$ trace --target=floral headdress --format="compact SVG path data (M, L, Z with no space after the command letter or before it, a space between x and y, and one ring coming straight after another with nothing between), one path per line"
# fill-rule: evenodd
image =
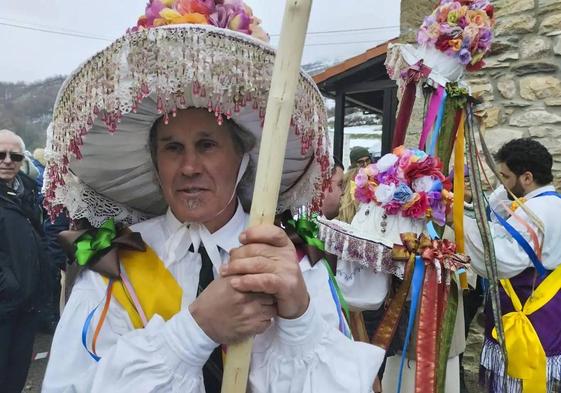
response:
M416 219L432 219L437 223L441 225L445 223L446 213L450 205L452 196L450 192L451 184L441 172L442 165L438 158L432 157L420 150L414 149L408 149L400 146L391 153L385 155L376 163L360 169L355 179L356 187L354 195L357 200L362 203L374 202L383 208L388 215L400 215Z
M206 24L239 32L245 33L263 41L268 42L269 38L268 34L260 27L261 20L253 15L252 9L241 0L150 0L146 7L145 14L138 19L137 26L132 29L134 31L142 29L162 26L167 25L190 24Z
M464 65L468 71L478 70L484 66L483 58L490 49L493 36L493 27L495 23L493 6L489 0L441 0L440 6L436 8L430 16L426 17L417 35L417 42L421 45L433 47L451 57L455 58Z

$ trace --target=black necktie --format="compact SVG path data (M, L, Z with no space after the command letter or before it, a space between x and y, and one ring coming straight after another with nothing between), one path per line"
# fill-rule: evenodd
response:
M222 376L223 372L222 351L221 346L217 346L203 367L203 376L206 393L219 393L221 390ZM198 251L201 256L202 265L199 276L199 283L197 292L197 296L214 280L213 265L204 247L201 245Z

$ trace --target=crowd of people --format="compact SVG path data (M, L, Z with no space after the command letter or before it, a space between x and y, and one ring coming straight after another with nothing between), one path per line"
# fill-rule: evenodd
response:
M401 351L404 334L398 333L389 347L380 346L372 339L386 315L402 281L388 273L335 257L317 237L317 222L335 220L355 228L366 225L380 215L375 231L386 237L388 211L371 212L356 196L357 180L367 172L382 172L397 164L399 156L375 158L365 147L352 148L349 169L328 148L324 100L309 78L302 72L284 160L275 224L248 226L257 166L260 144L274 53L258 42L266 36L248 7L237 9L248 28L219 21L204 8L164 12L171 1L158 3L157 13L150 8L116 45L108 47L74 72L59 94L46 148L27 153L24 141L14 131L0 130L0 391L21 393L31 360L34 337L39 328L54 334L42 392L220 392L223 382L223 358L231 345L254 336L248 392L415 392L417 361ZM481 305L485 303L486 335L481 357L482 378L491 392L557 392L561 378L561 345L559 340L561 252L556 242L561 238L561 195L553 188L552 155L539 142L526 138L508 141L494 156L504 185L490 191L488 217L499 277L506 352L502 351L486 291L489 262L478 222L469 213L473 201L469 181L465 179L465 213L462 219L466 249L472 268L466 289L453 276L449 283L460 295L450 325L453 329L443 363L445 393L467 392L462 383L462 356L469 327ZM61 294L61 274L69 263L80 271L69 281L70 295ZM458 217L443 217L442 236L449 239ZM159 31L156 39L145 31L164 24L173 25ZM428 154L416 149L412 162L427 160ZM209 27L184 21L200 19L216 25ZM405 332L405 321L389 328ZM185 63L198 65L185 73ZM305 205L307 214L294 216Z

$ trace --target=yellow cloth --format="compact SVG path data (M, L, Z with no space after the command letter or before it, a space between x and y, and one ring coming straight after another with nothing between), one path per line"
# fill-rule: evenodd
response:
M151 247L147 246L144 252L128 250L119 250L119 259L135 291L144 312L149 321L155 314L160 315L164 320L168 320L181 310L182 289ZM113 295L126 311L134 327L138 329L143 327L141 319L121 280L114 282ZM109 280L104 277L105 282Z
M522 380L523 388L523 393L546 393L547 385L547 368L545 352L537 334L528 317L548 303L557 293L561 288L561 265L547 277L536 289L523 306L522 305L509 280L500 280L501 284L511 300L516 311L503 315L502 319L504 324L506 349L508 364L507 374L511 377ZM494 338L497 339L496 327L492 333Z
M354 180L359 168L355 167L348 170L344 177L344 192L341 198L339 214L337 217L337 219L344 222L351 223L356 213L359 203L354 198L354 191L356 187Z

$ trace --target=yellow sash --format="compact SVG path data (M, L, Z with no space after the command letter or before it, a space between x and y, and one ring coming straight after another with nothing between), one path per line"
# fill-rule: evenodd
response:
M119 249L119 259L136 293L143 310L149 321L156 313L167 321L181 310L182 290L175 279L162 262L152 248L147 246L144 252ZM132 302L121 280L114 282L113 291L113 296L126 311L135 329L143 328L141 319ZM104 277L105 282L109 280Z
M501 317L504 325L506 350L508 362L508 368L507 373L510 377L522 380L523 393L546 393L547 385L547 366L545 352L538 336L528 316L537 311L548 303L557 293L561 288L561 264L539 285L523 306L509 280L500 280L501 284L516 310ZM491 334L497 339L496 327Z

